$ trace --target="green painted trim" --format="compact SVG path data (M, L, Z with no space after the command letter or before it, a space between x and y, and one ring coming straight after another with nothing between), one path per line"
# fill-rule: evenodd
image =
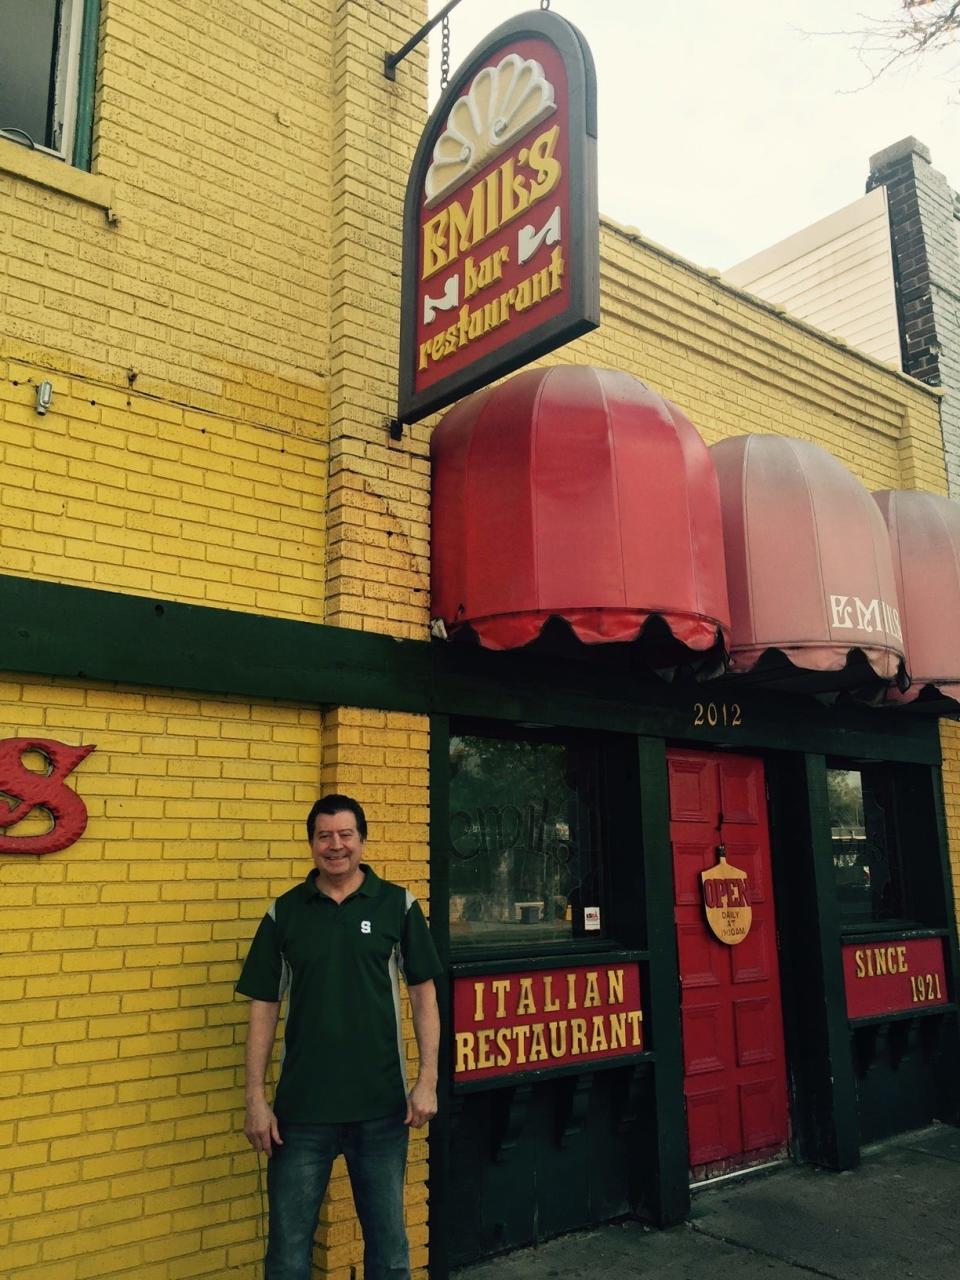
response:
M657 1226L665 1227L684 1221L690 1210L688 1137L683 1087L684 1073L679 1002L680 986L674 908L673 856L669 830L669 809L666 747L663 739L641 738L637 741L637 787L634 804L639 800L642 859L642 898L646 943L650 956L645 1028L649 1046L656 1058L653 1109L654 1168L648 1170L647 1181L654 1189L653 1216Z
M948 988L955 1003L960 999L960 955L952 871L949 856L949 846L942 776L939 770L931 769L930 776L934 799L936 834L940 864L940 883L944 897L943 906L946 930L945 948ZM960 1058L960 1018L954 1018L944 1026L944 1033L939 1049L937 1068L938 1107L940 1118L955 1124L960 1124L960 1074L957 1070L957 1063Z
M94 110L99 41L100 0L85 0L83 12L78 72L76 121L72 162L72 166L89 171L91 166Z
M451 945L451 958L458 969L472 968L479 972L508 971L527 964L526 958L532 949L543 959L543 963L530 963L529 967L549 967L567 959L571 964L591 963L580 959L580 953L591 957L594 951L605 952L605 943L572 936L541 942L534 948L527 944L505 942L499 947L492 943L475 944L460 942ZM607 958L618 955L623 947L614 937L606 945Z
M527 721L669 739L695 746L720 746L749 751L768 749L940 765L938 723L932 718L853 707L827 707L811 699L786 698L754 691L737 695L743 714L740 728L695 726L695 703L728 697L729 682L712 686L668 684L638 672L628 654L588 653L572 661L521 652L507 654L414 640L399 640L373 633L0 575L0 667L10 671L287 700L310 704L335 704L418 713L481 715L489 721Z
M600 1060L589 1059L541 1070L515 1073L508 1076L494 1077L476 1081L452 1082L452 1090L455 1095L464 1095L526 1084L539 1084L562 1077L593 1074L599 1071L628 1067L634 1067L653 1063L655 1055L648 1050Z
M450 1238L457 1225L452 1221L451 1172L451 1112L453 1060L452 1055L452 984L450 980L449 875L446 842L449 829L449 719L445 716L432 716L430 721L429 771L430 777L430 930L445 970L436 982L441 1021L441 1032L438 1059L438 1114L430 1126L428 1136L429 1274L437 1280L447 1280L450 1268Z
M847 926L841 926L841 944L846 945L867 942L867 943L943 937L948 938L948 930L941 928L924 928L906 927L901 929L875 928L865 928L854 932Z
M798 1160L836 1170L855 1166L859 1152L854 1072L848 1037L826 785L826 757L775 754L765 760L784 1028L792 1118L791 1147Z
M431 866L430 903L431 933L442 960L449 968L451 951L449 925L449 863L447 853L447 842L449 831L449 760L450 726L448 716L434 715L430 721L429 773L430 777L430 861Z
M435 704L452 714L662 737L696 747L722 746L742 751L769 749L824 752L849 757L940 764L940 746L936 723L924 723L923 718L853 706L827 706L812 699L792 698L756 689L739 691L730 678L707 685L677 680L669 684L638 671L628 654L590 651L570 661L522 651L499 653L458 645L433 645L432 654ZM741 710L741 726L697 725L697 704L737 703Z
M423 712L430 703L429 645L363 632L17 578L0 575L0 667L10 671L288 700L305 704L340 705Z
M866 1027L875 1027L894 1022L901 1022L928 1018L946 1014L956 1015L959 1007L954 1003L946 1003L925 1009L916 1009L894 1012L849 1020L849 1026L851 1031Z
M859 1164L859 1125L855 1071L850 1047L841 946L841 923L836 891L828 800L825 756L811 754L806 757L805 768L812 857L809 866L815 898L813 918L807 921L809 946L819 952L817 957L822 975L825 1021L820 1041L826 1049L829 1080L824 1082L830 1099L829 1114L823 1117L826 1130L824 1143L818 1155L811 1155L815 1161L839 1170L854 1168ZM812 1034L808 1025L806 1035Z
M571 939L561 945L563 950L553 954L547 953L541 946L536 947L536 955L533 959L525 952L518 951L514 956L505 956L503 947L494 959L484 960L464 959L458 951L453 952L450 977L456 978L487 975L524 970L529 971L556 968L559 956L563 957L569 967L587 967L593 964L606 965L613 963L643 963L649 960L649 952L634 949L626 950L612 942L609 950L598 948L596 942L589 943L591 950L580 953L571 948L571 943L582 940Z

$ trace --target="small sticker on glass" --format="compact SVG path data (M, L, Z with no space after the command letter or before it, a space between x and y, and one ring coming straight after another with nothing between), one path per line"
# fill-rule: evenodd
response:
M584 927L585 931L599 931L601 927L600 910L599 906L588 906L584 908Z

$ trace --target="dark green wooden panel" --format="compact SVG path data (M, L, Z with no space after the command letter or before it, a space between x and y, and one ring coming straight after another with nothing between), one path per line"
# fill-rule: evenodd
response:
M944 897L946 964L950 999L960 1005L960 955L955 908L955 896L949 854L942 777L939 770L933 769L928 772L933 793L937 828L936 838L939 857L939 891ZM960 1018L956 1016L944 1020L939 1041L936 1071L937 1106L939 1118L954 1124L960 1122Z
M846 1013L840 946L840 921L836 897L830 825L827 809L826 762L823 755L800 756L773 756L767 761L771 838L781 958L781 975L787 1055L791 1074L793 1141L799 1159L833 1169L854 1168L859 1160L856 1092Z
M685 1220L690 1204L688 1144L683 1087L683 1064L680 1013L680 987L674 916L674 892L672 849L669 837L669 808L666 751L663 739L639 738L637 748L641 840L643 852L643 906L645 938L650 957L645 1023L648 1047L655 1053L655 1087L649 1101L654 1113L648 1118L652 1141L642 1182L649 1189L650 1201L644 1207L656 1225L667 1226Z
M454 1173L451 1163L451 1147L455 1122L462 1113L462 1104L454 1104L452 1092L452 1023L449 933L449 880L446 843L449 830L449 719L444 716L432 716L430 723L430 930L445 970L436 983L441 1017L441 1033L438 1063L438 1115L429 1128L429 1189L431 1228L429 1240L430 1276L445 1280L449 1273L452 1234L468 1224L455 1225L452 1219L452 1186Z
M349 705L390 710L425 711L429 703L429 645L339 628L9 577L0 575L0 668L13 671L291 700L303 703Z
M892 1019L878 1025L858 1027L851 1036L857 1082L858 1104L861 1140L864 1144L924 1126L935 1120L955 1120L955 1116L943 1113L945 1095L937 1080L943 1067L949 1063L951 1077L956 1077L956 1010L934 1016Z
M424 713L455 714L664 737L694 745L723 745L740 750L770 748L939 765L940 749L935 719L854 707L826 706L812 699L740 690L728 680L705 686L677 681L669 685L640 669L630 647L598 646L571 659L521 651L502 655L464 646L395 639L376 634L0 575L0 665L4 670L290 700ZM717 723L711 724L705 712L714 705ZM740 708L739 723L734 725L733 704ZM726 705L728 724L719 713Z
M639 669L634 655L618 646L598 646L567 661L530 651L498 653L455 645L434 645L432 651L434 704L452 714L476 715L549 725L603 728L613 732L665 737L697 746L724 746L743 751L767 748L824 752L851 757L940 763L940 749L935 720L852 705L827 705L809 697L778 695L755 689L740 690L732 678L704 685L678 679L669 684ZM709 723L711 706L717 723Z

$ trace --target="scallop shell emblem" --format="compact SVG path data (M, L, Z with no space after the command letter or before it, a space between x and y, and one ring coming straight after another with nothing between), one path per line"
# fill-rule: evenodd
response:
M513 52L495 66L484 68L474 79L469 92L457 100L450 112L446 129L436 142L425 182L426 205L430 208L468 177L477 172L527 130L556 110L553 85L546 79L542 65L534 59L525 60Z

